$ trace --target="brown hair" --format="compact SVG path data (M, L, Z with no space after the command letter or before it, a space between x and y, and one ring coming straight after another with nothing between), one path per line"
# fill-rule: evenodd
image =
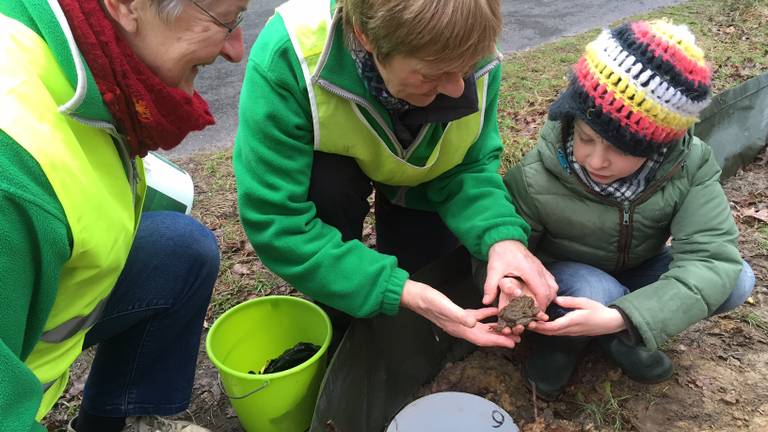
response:
M358 47L354 33L355 27L366 36L380 62L384 63L393 55L405 55L446 68L455 68L470 65L495 51L495 43L501 30L500 0L338 0L338 6L343 17L344 28L351 44Z

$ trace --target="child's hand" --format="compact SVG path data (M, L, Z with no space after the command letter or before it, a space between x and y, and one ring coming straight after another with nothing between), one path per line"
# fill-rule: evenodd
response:
M595 336L615 333L626 329L625 323L619 311L587 298L577 297L557 296L554 301L558 305L573 310L561 317L551 322L531 322L527 328L531 331L546 335L569 336Z

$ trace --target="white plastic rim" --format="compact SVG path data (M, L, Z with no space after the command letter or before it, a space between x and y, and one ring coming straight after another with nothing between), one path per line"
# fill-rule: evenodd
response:
M152 189L179 203L185 207L185 213L190 214L194 197L194 185L191 176L185 171L173 163L165 158L150 151L143 159L143 163L145 172L147 185L148 189Z
M495 403L473 394L458 392L440 392L423 397L414 401L401 410L390 423L385 432L519 432L519 429L510 415Z

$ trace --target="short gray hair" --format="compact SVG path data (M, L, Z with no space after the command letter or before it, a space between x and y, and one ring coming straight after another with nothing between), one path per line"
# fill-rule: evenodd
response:
M185 0L151 0L150 4L154 6L158 14L163 21L167 23L174 21L180 14L184 6L183 1Z

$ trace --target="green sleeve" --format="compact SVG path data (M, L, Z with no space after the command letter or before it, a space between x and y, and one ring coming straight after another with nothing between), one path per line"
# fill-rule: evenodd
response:
M535 253L537 245L543 233L544 228L541 222L538 209L533 198L530 193L526 175L531 168L525 162L530 158L536 154L534 149L526 158L523 162L514 166L505 174L503 179L506 187L515 206L516 211L526 222L530 228L530 233L528 239L528 249ZM487 274L487 262L484 260L473 259L473 274L475 285L481 289L484 285ZM534 163L533 175L548 175L545 171L539 172L534 169L537 168L544 169L542 163Z
M743 264L737 245L738 231L731 214L729 203L719 182L720 172L709 147L704 144L702 162L685 168L693 170L691 187L671 222L673 260L668 271L656 282L620 298L615 304L622 309L638 331L648 349L656 349L669 338L681 332L691 325L711 315L726 299L735 286Z
M0 421L3 430L24 431L45 431L44 427L34 420L42 395L40 383L24 362L39 338L56 295L60 269L70 254L68 231L63 212L50 186L36 162L19 146L0 130Z
M501 67L497 66L490 74L487 92L485 115L481 132L477 140L470 148L463 162L427 184L426 189L427 196L446 224L475 257L486 261L489 248L497 242L504 240L516 240L526 244L529 232L529 228L525 221L516 213L515 208L505 188L499 171L502 146L497 123L497 107L501 76Z
M313 159L313 135L310 109L301 70L280 17L275 15L267 24L253 47L248 64L240 99L239 125L233 157L241 222L249 239L265 265L300 291L314 299L355 316L370 316L378 313L397 314L404 284L409 275L397 266L396 258L378 253L356 240L343 242L339 231L317 218L314 204L307 199Z

